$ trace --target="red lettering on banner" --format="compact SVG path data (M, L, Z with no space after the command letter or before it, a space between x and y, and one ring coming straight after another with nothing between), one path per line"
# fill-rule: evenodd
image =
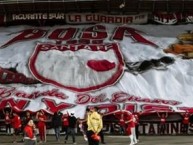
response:
M1 100L3 98L12 97L10 96L15 96L19 98L22 98L35 99L39 97L47 96L48 97L55 97L61 99L66 99L69 97L67 96L61 92L57 92L59 91L58 89L54 89L42 92L38 91L34 92L30 94L24 93L26 92L19 91L14 88L0 88L0 96Z
M153 112L162 111L166 112L173 111L171 107L169 106L159 105L155 105L143 104L145 105L141 105L141 108L142 112L146 113Z
M0 102L0 109L7 107L5 106L9 104L11 108L12 108L16 111L20 111L24 110L24 109L28 104L30 101L26 100L18 100L16 101L12 98L8 98L10 99L5 99Z
M54 30L51 33L47 38L52 40L56 40L56 44L58 42L66 41L66 44L102 44L104 39L108 38L108 33L107 35L106 27L102 25L98 25L90 27L89 27L85 29L82 33L82 34L78 40L73 40L73 38L77 37L78 39L78 28L63 28ZM155 47L157 47L157 45L146 39L141 35L138 33L141 31L128 27L118 27L112 37L113 40L123 40L124 35L125 36L130 37L136 42L151 45ZM21 33L10 40L0 47L5 47L14 43L21 41L36 39L43 37L45 37L45 36L49 30L35 29L25 29L27 30L23 30ZM80 17L78 15L77 18L74 20L78 21ZM119 17L117 17L116 20L117 22L119 19ZM130 17L126 18L129 19L129 18ZM103 18L102 16L101 19Z
M63 102L58 103L60 104L55 104L57 103L53 100L47 99L42 99L42 103L43 102L46 104L47 108L46 110L49 112L55 113L56 112L67 109L67 108L71 108L75 105L72 104L70 104Z
M89 103L90 99L90 95L86 94L78 94L77 97L76 103L79 104L84 104Z
M114 103L123 103L127 101L128 94L123 92L117 92L119 93L114 93L112 96L111 102L112 101Z
M102 25L95 25L97 26L93 26L88 28L84 30L82 34L81 39L103 39L103 40L108 37L106 30L106 27Z
M86 104L91 102L92 103L99 103L107 101L106 95L105 94L101 94L97 96L92 96L88 94L78 94L77 97L76 103L79 104Z
M2 46L0 47L5 47L16 42L21 41L36 39L37 39L46 35L47 31L46 30L38 29L27 29L25 30L24 30L18 35L12 39Z
M123 37L126 36L131 38L136 42L145 44L155 46L153 47L158 47L157 45L150 41L146 39L141 35L138 33L142 32L133 28L127 27L118 27L115 32L112 38L114 40L123 40Z
M17 90L14 88L0 88L0 98L6 98L13 95L11 94L15 91Z
M48 37L49 39L58 40L64 41L72 39L74 36L75 38L76 31L77 33L77 28L66 28L64 29L57 29L52 32Z
M157 103L155 104L159 103L159 104L161 103L169 105L177 105L181 104L180 102L172 100L155 99L143 98L135 96L130 95L124 92L117 92L113 94L112 93L112 97L111 102L116 103L120 103L129 102L127 101L132 102L137 102L152 103Z

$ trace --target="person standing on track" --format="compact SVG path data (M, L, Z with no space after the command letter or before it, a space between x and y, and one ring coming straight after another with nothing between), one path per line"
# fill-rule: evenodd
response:
M189 126L190 122L190 118L191 114L187 112L181 114L182 116L182 122L184 129L184 133L187 134L188 134Z
M9 136L11 133L11 120L12 108L11 111L6 110L4 109L3 111L5 124L6 130L6 132Z
M20 135L18 134L22 132L21 128L22 126L20 117L17 113L13 112L13 117L11 121L12 126L14 130L13 137L14 135L14 139L13 143L16 143L17 141L17 136Z
M99 145L100 137L99 135L98 135L101 130L102 130L103 126L103 122L101 116L97 111L95 107L91 107L89 108L90 110L87 114L87 127L88 125L87 131L88 145Z
M127 127L127 131L130 131L129 138L130 136L130 145L133 145L137 143L136 132L135 133L136 120L134 114L128 114L126 120L128 120L124 122L128 125Z
M65 141L63 142L67 143L68 137L70 133L72 136L73 144L76 144L75 134L76 132L77 122L77 118L75 117L75 113L73 110L70 114L69 119L68 117L69 123L69 125L65 139Z
M59 112L55 112L52 118L52 125L54 129L55 135L57 141L60 141L60 130L62 123L62 114Z
M46 117L42 109L41 111L37 112L36 117L37 121L38 121L37 125L39 132L40 139L39 143L46 142L46 125L45 120L46 122Z
M160 123L158 132L160 133L158 134L165 134L166 126L166 120L168 116L168 112L164 113L166 112L159 113L158 111L157 114L160 119Z
M69 125L69 116L68 112L64 114L63 113L62 120L62 131L60 132L65 132L66 135L67 133L67 132Z

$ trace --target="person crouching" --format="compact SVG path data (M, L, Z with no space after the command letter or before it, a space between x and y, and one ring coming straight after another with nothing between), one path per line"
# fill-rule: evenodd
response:
M36 132L36 128L34 123L33 120L29 120L27 124L24 128L24 145L36 145L37 144L35 132Z

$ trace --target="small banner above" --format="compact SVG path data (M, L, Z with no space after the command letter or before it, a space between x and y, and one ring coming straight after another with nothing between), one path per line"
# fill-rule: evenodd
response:
M70 14L62 13L20 13L16 14L9 14L0 16L0 25L4 24L8 22L14 22L37 21L53 21L51 20L58 21L63 21L63 23L72 24L88 24L101 23L124 24L140 24L147 23L148 19L148 13L142 13L134 15L109 15L97 13L68 13Z

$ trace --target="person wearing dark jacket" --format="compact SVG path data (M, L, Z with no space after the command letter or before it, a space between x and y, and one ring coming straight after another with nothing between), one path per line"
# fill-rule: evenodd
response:
M71 134L72 136L73 144L76 144L75 137L75 131L77 123L77 119L74 115L74 111L73 110L70 114L69 119L68 117L69 122L69 126L67 130L67 133L65 139L65 143L66 143L68 139L68 135Z
M52 125L54 129L56 138L57 141L61 140L60 139L60 128L62 124L62 114L58 112L55 112L52 118Z

